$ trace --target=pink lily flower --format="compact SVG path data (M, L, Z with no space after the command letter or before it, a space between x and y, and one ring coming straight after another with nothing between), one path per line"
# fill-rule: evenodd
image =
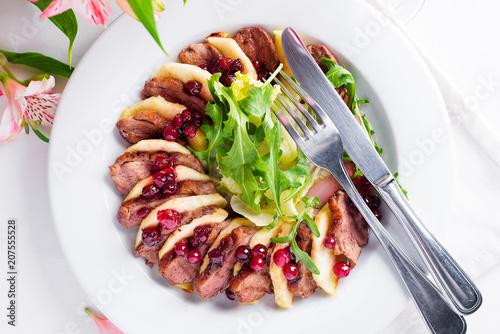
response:
M119 7L127 14L137 20L139 20L136 14L135 14L127 0L115 0ZM164 0L152 0L152 2L154 13L155 19L157 22L161 15L161 12L165 10L164 4Z
M90 309L86 308L85 311L95 322L98 327L101 334L125 334L120 330L110 321L106 318L97 316L95 313L90 310Z
M111 15L111 11L110 0L53 0L50 4L40 15L41 18L48 18L62 13L70 9L73 9L75 13L82 17L86 21L92 24L105 26L105 22L107 22ZM32 2L38 2L38 0L29 0Z
M0 81L2 82L8 102L8 104L3 114L0 124L0 143L10 142L22 131L23 127L28 120L44 126L50 126L52 125L61 94L51 94L51 91L55 84L55 80L53 76L41 81L31 81L28 87L23 86L4 73L0 71Z

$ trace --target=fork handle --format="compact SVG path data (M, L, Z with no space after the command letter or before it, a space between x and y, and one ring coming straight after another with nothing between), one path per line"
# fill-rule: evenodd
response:
M361 196L356 190L345 170L341 161L339 165L332 168L327 168L336 178L344 190L363 216L396 268L426 324L431 333L439 333L460 334L466 332L466 324L462 316L455 313L444 300L442 295L434 286L404 253L373 214Z
M425 226L414 212L392 176L380 185L373 185L399 221L403 226L406 232L430 271L439 288L445 292L447 298L451 303L456 312L464 315L471 314L479 308L482 302L482 298L480 293L467 275Z

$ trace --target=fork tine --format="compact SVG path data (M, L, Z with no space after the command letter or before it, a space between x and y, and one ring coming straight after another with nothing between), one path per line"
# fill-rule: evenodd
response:
M298 95L303 99L305 103L311 107L311 108L321 120L323 124L328 123L332 123L330 118L328 117L326 113L310 96L307 92L306 92L292 79L283 71L280 71L280 74L283 78ZM281 83L280 85L287 95L290 93ZM275 79L278 83L280 81Z
M281 88L285 93L289 99L293 102L296 107L304 116L314 129L317 132L321 131L321 127L317 122L311 115L304 107L295 97L283 84L282 82L276 79L275 78L275 82L279 84Z
M304 146L305 142L304 141L305 139L299 135L299 134L286 117L282 112L278 112L280 113L276 113L277 118L278 118L282 125L283 125L297 145L303 151L305 150Z
M287 102L279 95L278 94L277 99L278 101L293 119L300 128L304 134L304 137L309 137L313 135L312 131L306 125L295 112L288 102Z

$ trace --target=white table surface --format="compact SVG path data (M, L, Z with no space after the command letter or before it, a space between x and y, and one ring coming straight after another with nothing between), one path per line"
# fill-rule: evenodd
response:
M79 333L98 333L98 329L83 311L84 307L92 305L72 274L60 249L51 219L47 195L46 166L48 146L33 136L20 135L14 142L0 146L0 298L0 333L42 333L46 334ZM473 96L481 81L489 77L496 83L489 96L479 102L479 110L493 125L500 124L500 38L499 5L487 0L475 1L458 0L422 1L423 5L405 25L406 29L449 78L467 95ZM49 23L40 23L36 17L37 9L26 1L0 0L0 48L21 52L34 51L43 53L66 62L67 38ZM484 296L484 302L479 311L467 318L469 333L500 333L500 290L497 286L500 279L500 266L493 266L475 281ZM18 220L18 298L17 327L7 326L6 309L7 302L6 261L6 224L11 217ZM454 127L457 159L457 186L455 197L470 196L470 191L480 191L480 186L467 186L472 182L466 182L485 158L484 152L476 150L460 127ZM103 28L91 26L80 20L79 30L73 53L73 60L75 65ZM492 219L500 222L499 215L485 207L478 208L477 219ZM449 230L443 244L463 240L466 248L467 235L455 235ZM27 78L30 71L16 66L15 73ZM496 191L479 195L500 198ZM453 213L459 214L461 202L457 200ZM57 77L59 91L63 90L64 80ZM113 19L120 13L114 3ZM402 6L408 6L408 1L401 1ZM5 103L0 103L0 110L4 109ZM490 175L492 179L500 175Z

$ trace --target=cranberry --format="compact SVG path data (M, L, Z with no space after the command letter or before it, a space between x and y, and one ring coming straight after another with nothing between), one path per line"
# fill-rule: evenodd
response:
M160 234L157 228L153 227L149 227L142 230L142 240L145 245L149 247L152 247L160 243L161 239L162 239Z
M160 189L157 185L153 184L148 184L150 185L146 185L142 190L142 196L147 197L145 198L151 199L159 195Z
M218 66L220 71L227 71L231 69L232 61L230 58L222 58L218 60Z
M259 61L257 60L256 60L252 62L253 65L256 70L259 70L261 67L261 65Z
M287 263L283 268L283 273L287 280L292 280L296 279L299 273L299 270L297 265L293 263Z
M380 212L381 211L376 210L372 210L373 213L376 218L380 221L381 221L382 217L382 216Z
M257 256L253 256L250 262L250 267L255 271L259 271L263 269L265 265L265 260L261 257Z
M175 168L176 162L175 164L175 159L172 157L157 157L155 160L155 166L160 169L162 170L166 168Z
M181 114L176 114L172 120L172 125L177 129L181 128L184 124L184 120L183 122Z
M369 181L364 176L360 176L360 177L353 178L352 180L354 184L358 190L365 190L371 185Z
M206 63L199 65L200 68L204 70L208 70L208 67Z
M243 263L247 263L250 258L252 253L250 248L249 246L245 246L241 245L243 246L239 246L236 251L236 258L238 262Z
M214 249L208 253L209 260L213 263L222 263L223 261L223 254L221 250L217 249Z
M189 124L185 123L184 125L179 128L179 137L181 138L185 138L186 136L186 134L184 132L187 128L191 126L191 124Z
M378 208L380 206L381 202L379 197L377 196L373 196L367 195L369 196L365 196L364 199L369 208L374 209Z
M229 289L227 289L225 290L227 298L231 300L234 300L235 298L234 292Z
M290 256L287 250L285 249L279 249L274 253L273 258L274 261L277 266L282 267L290 262Z
M152 175L152 179L153 183L159 187L159 188L163 187L167 180L167 179L165 175L166 174L160 173L159 172Z
M217 62L215 63L214 63L209 66L208 66L207 70L212 74L219 72L220 72L219 67L219 63Z
M175 210L171 209L167 209L165 210L161 210L157 212L157 218L161 227L166 230L170 230L176 228L179 224L181 220L181 216L180 213Z
M192 264L195 264L201 261L202 257L202 256L199 250L198 249L194 249L188 252L187 257L188 261Z
M243 70L243 66L242 62L240 58L236 58L238 59L233 60L231 66L231 71L234 72L241 72Z
M191 125L184 130L184 134L190 138L192 138L196 136L196 127L193 125Z
M168 125L165 129L163 135L166 141L176 141L178 138L178 134L179 136L178 130L172 125Z
M343 278L349 275L350 271L350 269L349 265L345 262L339 262L335 264L333 269L336 276L340 278Z
M142 219L146 218L149 214L151 211L152 210L146 207L143 207L137 211L137 216Z
M203 117L201 113L199 112L193 112L192 119L192 123L195 127L200 128L203 123Z
M194 229L194 233L193 237L198 244L204 243L208 238L209 231L206 230L208 229L204 226L198 226Z
M253 257L259 257L263 258L267 256L267 247L261 244L256 244L252 249L252 253Z
M171 183L175 183L176 179L176 174L174 169L172 168L168 168L164 170L163 169L164 176L165 174L166 182Z
M198 81L194 80L190 81L187 81L185 85L187 90L189 94L195 96L200 94L202 88L202 84Z
M186 256L188 252L188 247L186 243L187 242L181 241L177 243L175 247L175 251L178 256Z
M186 109L182 111L181 115L181 119L186 123L190 123L192 119L192 112L190 110Z
M179 187L178 183L166 183L163 189L163 194L167 196L171 196L178 192Z
M329 249L333 249L336 245L336 241L333 236L334 235L327 235L324 239L323 243L324 247L325 247Z

